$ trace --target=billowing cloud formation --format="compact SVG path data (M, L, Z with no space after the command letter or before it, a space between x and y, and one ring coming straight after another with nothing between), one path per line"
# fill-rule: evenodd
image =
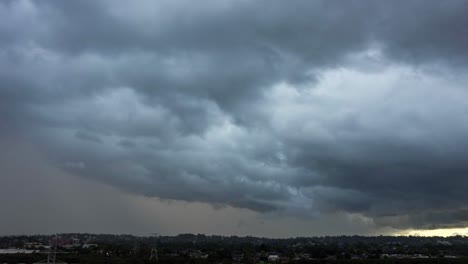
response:
M396 227L428 227L462 225L466 223L468 171L467 153L468 97L466 70L468 64L467 1L416 1L392 3L385 1L236 1L140 1L22 1L0 2L0 109L3 114L1 134L22 132L46 150L49 158L64 170L138 194L166 199L206 202L217 205L229 205L263 212L276 211L292 215L315 216L325 213L346 212L373 219L376 223Z

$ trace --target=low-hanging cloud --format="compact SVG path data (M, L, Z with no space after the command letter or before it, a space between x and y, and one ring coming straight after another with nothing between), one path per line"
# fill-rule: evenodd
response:
M468 64L467 1L412 1L395 3L384 1L299 1L292 3L280 1L210 1L199 3L188 1L143 1L136 3L125 1L22 1L0 2L0 108L3 118L0 134L20 132L43 148L49 159L62 169L134 193L153 197L234 206L262 212L277 211L293 215L316 216L322 213L346 212L374 219L377 224L395 227L429 227L462 225L466 222L467 172L468 96L466 70Z

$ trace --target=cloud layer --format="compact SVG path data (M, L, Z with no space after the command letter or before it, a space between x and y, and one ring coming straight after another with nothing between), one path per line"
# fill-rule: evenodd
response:
M293 4L280 1L207 1L202 4L189 1L142 1L137 4L126 1L20 1L0 2L0 110L3 114L0 135L20 134L42 147L50 161L63 170L137 194L165 199L205 202L219 206L228 205L263 212L273 212L310 217L336 213L357 214L382 226L427 228L464 225L467 221L467 166L468 98L466 70L468 64L467 1L415 1L392 3L384 1L298 1Z

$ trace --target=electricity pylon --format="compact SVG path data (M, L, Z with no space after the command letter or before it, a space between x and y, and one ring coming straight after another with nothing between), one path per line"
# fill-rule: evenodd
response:
M56 239L57 239L56 235L54 238L50 240L49 245L49 249L47 259L47 264L55 264L56 262L57 243ZM54 242L55 239L55 244Z
M67 264L66 263L56 259L57 251L57 240L58 238L56 234L49 242L49 249L47 255L47 259L36 263L59 264L57 263L65 264Z
M159 262L157 247L157 236L159 236L155 233L154 232L153 236L156 235L156 240L153 244L153 246L151 250L150 258L149 259L150 261L153 260L156 262Z

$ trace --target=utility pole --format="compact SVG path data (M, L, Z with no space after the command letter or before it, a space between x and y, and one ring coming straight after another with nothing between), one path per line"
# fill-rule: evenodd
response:
M133 251L133 255L136 255L134 256L138 255L139 249L139 242L138 237L135 241Z
M154 245L151 251L151 254L149 260L154 260L155 262L159 262L157 249L156 245Z
M58 243L58 236L56 235L52 237L49 242L49 249L47 253L47 259L37 262L34 264L38 263L55 264L67 264L64 262L56 259Z
M49 242L49 249L47 259L47 264L55 264L56 262L57 243L57 236L54 236Z
M157 240L158 236L155 232L153 235L153 238L155 234L156 236L156 241L154 241L151 251L150 257L149 259L150 261L153 260L158 263L159 261L157 247Z

